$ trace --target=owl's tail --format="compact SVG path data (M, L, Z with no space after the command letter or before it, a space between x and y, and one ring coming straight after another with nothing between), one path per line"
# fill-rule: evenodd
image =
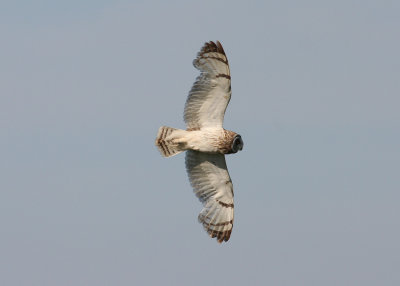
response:
M185 131L178 129L174 128L165 126L161 126L158 131L157 137L155 143L155 144L158 148L161 154L165 157L170 157L185 151L182 147L181 144L177 144L173 142L173 140L175 133L179 133L181 131Z

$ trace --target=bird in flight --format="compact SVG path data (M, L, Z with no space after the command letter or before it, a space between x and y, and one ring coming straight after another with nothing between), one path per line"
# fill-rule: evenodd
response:
M204 44L193 63L194 67L201 72L194 83L187 98L184 111L184 120L187 126L186 130L163 126L159 128L155 143L163 157L170 157L186 150L186 167L190 182L196 195L203 204L203 208L199 214L198 219L210 236L217 239L219 243L229 240L232 231L234 218L234 197L232 181L229 175L224 155L235 153L243 149L243 142L241 136L233 131L225 130L223 126L224 114L231 97L231 78L228 60L220 42L211 41Z

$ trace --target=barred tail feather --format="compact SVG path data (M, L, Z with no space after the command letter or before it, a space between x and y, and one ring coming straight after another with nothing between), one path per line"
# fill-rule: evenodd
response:
M171 137L170 135L174 133L175 131L179 131L180 130L175 128L164 126L163 126L159 128L159 129L155 143L159 150L161 154L165 157L170 157L180 153L184 151L178 144L173 144L171 140L167 140L169 139L166 137Z

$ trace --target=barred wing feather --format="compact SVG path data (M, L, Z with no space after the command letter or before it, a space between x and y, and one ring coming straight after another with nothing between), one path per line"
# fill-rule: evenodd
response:
M229 64L221 43L218 41L215 43L211 41L204 45L193 62L194 66L202 72L197 78L190 92L186 102L184 113L184 118L188 129L199 129L203 127L222 127L225 111L230 100L231 96L231 80Z
M202 223L205 229L211 237L216 237L219 242L228 241L232 231L234 215L233 190L233 186L228 171L224 155L207 153L190 150L186 152L186 167L190 181L196 195L203 204L204 208L200 213L198 218L200 223Z

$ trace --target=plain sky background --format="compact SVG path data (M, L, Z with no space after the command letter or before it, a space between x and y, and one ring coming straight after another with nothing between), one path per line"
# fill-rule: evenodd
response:
M0 10L0 285L58 285L283 285L400 285L400 1L225 1L48 1L2 1ZM191 191L184 165L184 155L163 159L153 143L160 124L184 128L183 109L187 94L198 73L191 64L203 43L210 40L221 40L231 65L233 95L225 118L225 127L241 134L245 144L244 151L226 158L235 189L235 222L231 240L221 245L208 237L196 219L202 205Z

